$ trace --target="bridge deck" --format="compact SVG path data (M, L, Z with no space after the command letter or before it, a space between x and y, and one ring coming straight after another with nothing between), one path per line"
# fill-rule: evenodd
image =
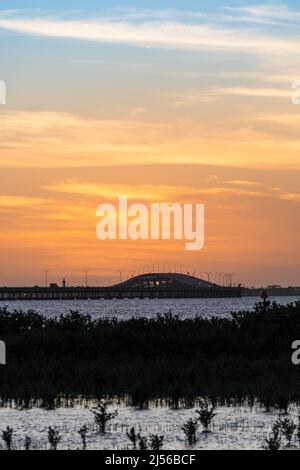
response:
M92 288L80 287L58 288L18 288L11 288L0 288L0 301L23 300L65 300L88 299L143 298L210 298L233 297L241 297L241 289L228 287L210 288L182 288L178 289L170 288L137 288L133 289L129 288L118 288L114 287L102 288L98 287Z
M135 276L121 283L108 287L60 287L56 285L49 287L8 287L0 288L0 301L21 300L65 300L85 299L144 298L207 298L230 297L240 297L242 294L242 289L233 287L224 287L187 274L171 273L147 273L141 275Z

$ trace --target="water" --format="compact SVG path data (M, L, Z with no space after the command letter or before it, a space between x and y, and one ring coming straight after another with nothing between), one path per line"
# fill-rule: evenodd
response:
M118 416L109 424L105 435L99 434L94 424L93 414L87 408L76 406L71 409L64 408L48 411L36 408L22 411L8 408L0 410L1 429L11 426L14 430L14 444L16 448L23 448L26 434L31 438L33 448L47 449L47 432L49 426L55 427L60 431L62 439L58 449L74 449L81 448L81 441L78 432L83 425L88 427L87 442L87 449L113 450L133 449L126 434L132 427L143 436L147 437L151 434L165 435L164 449L169 450L191 449L189 450L208 449L218 450L223 449L262 449L266 439L270 433L272 425L278 418L278 411L266 412L258 407L251 408L243 406L218 407L212 426L212 433L204 434L200 426L198 433L198 442L190 448L180 427L190 418L195 419L197 416L194 409L187 409L173 410L166 407L155 407L144 410L138 410L124 405L118 406L109 406L110 410L118 409ZM297 406L290 406L290 416L297 425L298 422ZM297 444L294 437L293 446Z
M16 448L23 448L26 434L31 438L33 448L48 449L47 434L49 426L56 427L60 430L62 437L59 449L76 449L81 447L81 441L78 432L81 426L88 425L87 445L88 449L132 449L126 434L132 426L145 437L151 434L165 435L164 449L169 450L188 449L192 450L205 449L262 449L273 424L279 416L276 410L267 413L259 407L235 406L222 406L217 408L217 414L214 420L211 433L205 434L199 431L199 441L192 447L187 446L181 427L188 419L196 417L195 409L172 410L166 407L151 407L144 411L123 405L109 406L113 410L118 408L118 416L111 423L105 436L97 433L91 412L87 407L77 406L49 411L42 409L19 410L12 408L0 408L0 431L9 426L14 429L14 444ZM145 299L58 301L26 301L0 302L0 308L6 305L11 309L33 309L49 317L67 313L72 309L91 314L93 318L106 317L115 317L119 319L125 319L142 316L155 317L157 313L163 314L171 312L185 318L201 315L206 317L219 316L229 316L231 311L251 310L260 299L253 297L241 297L243 298L209 299ZM284 304L300 300L300 297L274 297L269 300ZM296 424L298 424L298 411L296 406L291 406L290 413Z
M201 315L209 318L213 316L224 317L229 316L231 311L248 310L252 310L256 302L262 300L258 297L242 297L240 298L208 299L207 298L193 299L131 299L97 300L31 301L4 301L0 302L0 307L8 306L11 309L21 309L25 310L32 309L49 317L69 313L71 309L76 310L84 314L91 314L93 318L108 317L116 317L118 320L144 316L149 318L154 317L159 313L164 314L170 312L177 314L182 318L187 318ZM291 302L300 301L300 296L295 297L289 296L282 296L280 297L270 297L269 301L276 301L281 304L285 304Z

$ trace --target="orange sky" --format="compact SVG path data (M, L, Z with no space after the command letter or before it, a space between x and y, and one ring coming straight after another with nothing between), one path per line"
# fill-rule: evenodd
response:
M243 51L221 50L185 50L149 45L144 49L126 44L111 45L59 38L30 36L30 25L24 23L28 30L23 37L2 30L7 46L2 72L7 85L8 97L6 106L0 106L0 259L0 282L4 285L42 284L44 280L42 268L50 268L49 280L60 283L65 276L70 284L83 284L83 269L90 269L91 284L102 284L119 280L118 269L126 269L127 275L139 272L144 265L175 263L199 271L235 273L235 281L257 286L269 284L299 285L300 177L300 107L291 104L291 81L296 79L300 64L289 36L278 38L274 32L264 39L264 54L252 54L249 34ZM186 252L181 241L101 241L96 238L96 207L103 202L116 203L119 196L126 194L131 202L154 202L205 203L205 248L198 252ZM15 30L20 27L14 23L8 27Z
M248 283L259 284L267 281L289 283L298 275L299 246L298 242L299 216L298 172L272 170L242 169L200 165L146 165L132 166L48 169L4 168L0 177L2 187L6 195L1 197L1 274L7 283L41 283L43 267L52 268L51 279L59 282L64 275L70 282L81 283L83 277L80 270L89 268L95 270L89 274L93 283L113 281L118 277L117 269L127 269L128 274L139 271L144 264L161 263L178 263L200 271L235 272L237 279ZM204 202L206 207L206 219L205 248L198 252L185 252L182 242L174 241L101 241L96 238L95 229L97 221L95 211L98 204L104 202L116 202L117 194L127 194L130 201L148 204L153 201L192 202Z

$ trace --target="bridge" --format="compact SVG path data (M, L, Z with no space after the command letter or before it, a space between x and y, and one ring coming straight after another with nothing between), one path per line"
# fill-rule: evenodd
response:
M242 289L238 287L227 287L206 281L188 274L170 273L147 273L135 276L123 282L107 287L70 287L53 285L49 287L6 287L0 288L0 301L23 300L64 300L113 299L156 298L161 299L168 298L222 298L241 297L242 293Z

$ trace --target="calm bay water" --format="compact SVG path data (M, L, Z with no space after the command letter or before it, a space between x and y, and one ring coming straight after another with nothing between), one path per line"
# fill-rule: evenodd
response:
M225 317L230 315L230 312L242 310L252 310L256 302L262 300L258 297L243 297L239 298L209 299L150 299L94 300L50 301L6 301L0 302L0 307L8 306L10 310L15 309L20 309L25 310L32 309L49 317L69 313L72 309L84 314L91 314L93 318L108 317L116 317L118 320L144 316L149 318L154 317L158 314L164 314L170 312L177 314L182 318L187 318L201 315L206 317L219 316ZM289 296L270 297L269 301L276 301L281 304L285 304L296 301L300 301L300 296L295 297Z

